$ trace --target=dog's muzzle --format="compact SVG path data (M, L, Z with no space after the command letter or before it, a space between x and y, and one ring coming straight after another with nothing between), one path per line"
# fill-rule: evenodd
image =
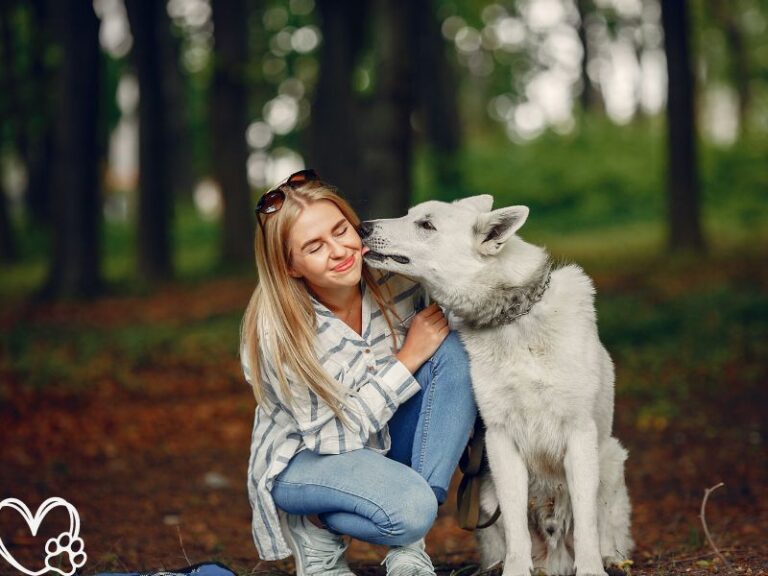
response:
M388 259L391 259L401 264L408 264L410 261L410 259L404 256L391 254L384 254L371 250L362 256L365 260L367 258L371 260L382 262Z
M358 231L364 245L368 247L370 251L364 254L363 258L378 262L382 262L388 259L391 259L401 264L406 264L410 263L410 259L405 256L394 254L386 254L377 250L385 247L387 243L383 240L375 237L371 238L374 227L373 222L365 221L360 224Z

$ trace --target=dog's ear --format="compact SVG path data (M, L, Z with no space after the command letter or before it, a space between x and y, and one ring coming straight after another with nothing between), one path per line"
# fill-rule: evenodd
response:
M512 206L495 210L491 212L478 215L473 230L477 240L478 251L482 254L491 256L497 254L502 248L506 242L525 222L530 211L527 206Z
M494 199L492 195L488 194L483 194L461 199L454 200L452 204L471 209L478 213L485 213L491 211Z

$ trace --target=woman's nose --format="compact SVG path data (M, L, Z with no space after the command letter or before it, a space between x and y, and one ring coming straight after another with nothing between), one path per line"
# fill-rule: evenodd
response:
M343 257L347 251L345 247L342 243L335 239L333 239L330 244L331 248L331 254L335 257Z

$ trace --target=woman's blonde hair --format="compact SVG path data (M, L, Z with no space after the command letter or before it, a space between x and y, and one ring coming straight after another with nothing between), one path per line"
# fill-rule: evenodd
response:
M261 382L261 354L269 354L277 373L283 397L291 404L293 399L285 374L286 367L298 381L303 383L329 405L336 415L343 418L342 409L350 390L344 389L321 365L315 351L317 320L305 280L292 277L288 272L290 263L289 232L305 207L320 200L330 200L357 231L361 220L346 200L339 196L335 187L321 180L312 180L294 187L282 187L287 197L278 211L268 215L257 214L263 225L263 232L257 229L255 236L255 251L259 279L245 312L240 328L240 351L249 366L254 397L262 404L266 395ZM389 312L400 320L392 303L392 295L386 286L386 297L378 283L382 273L362 263L362 278L381 310L392 334L394 347L397 343Z

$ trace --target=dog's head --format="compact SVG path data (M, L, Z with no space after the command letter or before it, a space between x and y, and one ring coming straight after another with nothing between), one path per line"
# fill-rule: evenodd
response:
M504 247L526 221L529 211L526 206L513 206L492 210L493 196L486 194L457 200L453 202L429 201L414 206L402 218L372 220L361 223L359 230L364 245L371 249L364 256L365 262L375 268L401 273L422 283L439 303L449 305L447 291L465 295L482 283L493 282L496 276L493 271Z

